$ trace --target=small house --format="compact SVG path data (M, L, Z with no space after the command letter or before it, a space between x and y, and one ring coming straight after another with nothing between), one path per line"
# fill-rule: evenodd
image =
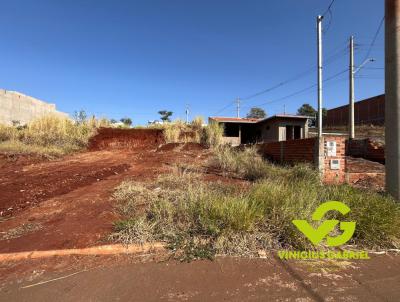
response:
M246 118L216 117L209 117L209 123L216 122L222 125L224 129L224 142L235 146L236 145L254 143L270 142L308 138L308 117L306 116L283 114L279 114L264 119Z

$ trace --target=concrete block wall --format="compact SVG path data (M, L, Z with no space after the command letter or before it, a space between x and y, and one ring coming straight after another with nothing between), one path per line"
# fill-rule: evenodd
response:
M18 121L20 125L26 124L35 119L46 115L53 114L59 115L63 117L68 117L68 115L64 113L57 111L55 104L50 104L26 95L17 92L0 89L0 124L12 125L14 121Z

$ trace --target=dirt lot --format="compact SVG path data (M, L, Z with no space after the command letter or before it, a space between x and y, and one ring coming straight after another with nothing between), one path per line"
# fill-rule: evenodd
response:
M17 157L10 158L4 155L1 159L0 180L0 206L1 212L0 235L0 253L40 250L75 248L104 244L107 236L112 228L112 224L116 219L113 209L113 202L110 197L114 188L122 181L130 178L143 181L152 179L172 168L177 164L189 163L193 165L201 165L207 158L210 151L195 144L184 144L161 148L153 143L145 146L134 144L129 148L119 148L118 143L114 143L113 148L108 147L103 150L96 145L95 151L85 152L50 161L37 158ZM219 178L215 175L210 177Z
M400 257L389 255L375 257L371 262L345 263L343 267L332 267L328 262L317 268L312 263L289 265L276 259L270 253L267 259L251 259L217 258L216 262L198 261L188 264L171 261L165 253L159 254L150 253L146 255L84 256L61 256L0 263L0 301L53 301L56 295L60 301L106 301L119 299L137 301L206 301L263 301L267 300L286 301L398 301L400 294L396 286L400 281ZM211 152L198 144L164 144L156 130L146 141L140 141L141 135L127 136L123 133L115 140L105 131L91 143L91 150L55 160L23 155L14 156L0 155L0 253L11 253L37 250L41 251L90 247L108 243L107 238L117 217L113 210L112 191L122 181L128 179L150 181L160 174L185 164L195 167L203 167ZM203 178L212 181L244 182L223 177L216 171L208 171ZM365 165L355 160L353 166L355 174ZM382 168L377 166L377 173L381 172ZM52 280L48 283L34 285Z

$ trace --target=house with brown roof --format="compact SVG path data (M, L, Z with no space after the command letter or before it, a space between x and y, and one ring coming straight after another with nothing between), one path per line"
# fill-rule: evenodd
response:
M262 119L246 118L218 117L209 117L209 123L215 122L221 124L224 129L224 142L235 146L236 145L252 143L271 142L307 138L308 136L308 118L310 117L305 116L285 114L280 114Z

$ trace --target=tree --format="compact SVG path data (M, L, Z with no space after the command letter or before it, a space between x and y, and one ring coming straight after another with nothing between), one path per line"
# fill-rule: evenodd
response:
M164 110L162 110L157 113L160 114L161 117L160 117L163 122L170 122L171 120L170 121L170 116L172 116L173 112Z
M117 120L112 118L110 121L111 124L113 124L117 123Z
M86 121L87 117L87 115L85 111L81 109L82 110L76 111L74 113L73 118L77 124L82 124Z
M126 117L125 118L121 118L120 120L123 124L127 126L131 126L132 124L132 120L130 118Z
M260 118L265 118L267 115L264 109L257 107L252 107L247 115L247 118L257 118L262 119Z
M311 105L307 104L304 104L298 109L297 114L300 115L308 116L310 117L309 122L309 126L316 126L316 121L317 113L318 113ZM322 108L322 116L324 119L327 115L327 110L326 108Z
M307 104L304 104L298 109L297 114L300 115L301 115L313 117L315 116L317 112L311 105Z

